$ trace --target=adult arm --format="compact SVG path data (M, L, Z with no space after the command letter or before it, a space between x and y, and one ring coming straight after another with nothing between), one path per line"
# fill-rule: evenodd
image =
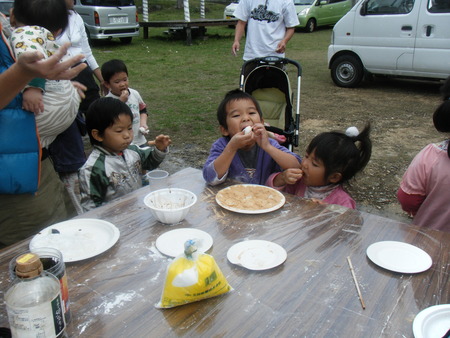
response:
M100 68L99 67L93 70L94 77L95 76L99 82L100 87L102 95L106 95L108 92L109 91L104 84L104 80L102 76Z
M63 62L59 62L66 53L69 44L65 44L59 48L57 52L48 59L44 59L44 55L38 52L26 52L20 56L12 66L0 75L0 90L2 94L0 97L0 109L4 108L27 84L31 79L39 77L54 80L66 80L74 77L87 66L84 64L79 64L78 66L71 68L74 64L78 63L83 59L83 55L77 55Z
M285 36L284 37L280 42L277 47L276 52L279 53L285 53L287 43L293 36L295 32L295 28L293 27L289 27L291 28L286 28Z
M97 79L101 88L101 92L104 96L108 93L108 89L104 85L104 80L101 73L101 70L92 52L86 32L83 20L78 13L75 12L71 14L76 16L74 21L77 29L80 35L80 45L82 52L85 56L86 60L94 75Z
M237 52L239 51L240 47L240 41L243 35L244 35L245 29L247 23L246 21L238 20L235 30L235 36L234 41L232 45L232 54L235 56L237 56Z

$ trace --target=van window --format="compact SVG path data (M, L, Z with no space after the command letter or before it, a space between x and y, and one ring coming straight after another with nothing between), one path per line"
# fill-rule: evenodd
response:
M411 12L414 6L414 0L368 0L366 4L366 10L365 15L373 15L406 14Z
M134 0L81 0L81 4L87 6L93 6L112 7L117 7L134 6Z
M428 11L432 13L450 13L450 1L446 0L429 0L428 5Z

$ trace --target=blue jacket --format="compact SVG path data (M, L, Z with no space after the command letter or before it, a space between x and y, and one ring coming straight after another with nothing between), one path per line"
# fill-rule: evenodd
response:
M11 194L32 193L36 192L39 184L40 166L40 144L38 139L35 119L33 113L22 110L22 94L18 94L4 109L0 110L0 194ZM6 39L2 32L0 40L0 74L6 70L15 62L10 50Z
M214 167L214 161L220 156L230 140L229 137L221 137L212 144L209 157L208 157L203 168L203 177L208 184L215 185L223 183L227 177L230 178L235 179L244 183L264 185L268 177L273 173L282 171L278 164L273 160L271 156L260 148L258 154L256 166L256 171L252 177L246 172L245 167L238 154L235 155L227 173L220 179L217 178L217 174ZM301 159L299 155L293 153L283 146L279 145L277 141L269 139L270 144L286 153L289 153L297 158L300 163Z

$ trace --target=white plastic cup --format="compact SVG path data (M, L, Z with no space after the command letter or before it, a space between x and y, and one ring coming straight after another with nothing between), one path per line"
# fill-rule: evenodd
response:
M166 187L166 180L169 175L168 171L157 169L156 169L149 172L145 175L147 180L149 184L153 191L154 190L164 187Z

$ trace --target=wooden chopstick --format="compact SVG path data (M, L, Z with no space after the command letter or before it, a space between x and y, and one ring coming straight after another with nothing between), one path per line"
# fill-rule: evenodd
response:
M359 298L363 309L365 309L365 304L363 300L361 292L359 288L359 285L356 278L352 264L350 257L349 255L347 258L347 259L354 282L358 293L358 296Z

